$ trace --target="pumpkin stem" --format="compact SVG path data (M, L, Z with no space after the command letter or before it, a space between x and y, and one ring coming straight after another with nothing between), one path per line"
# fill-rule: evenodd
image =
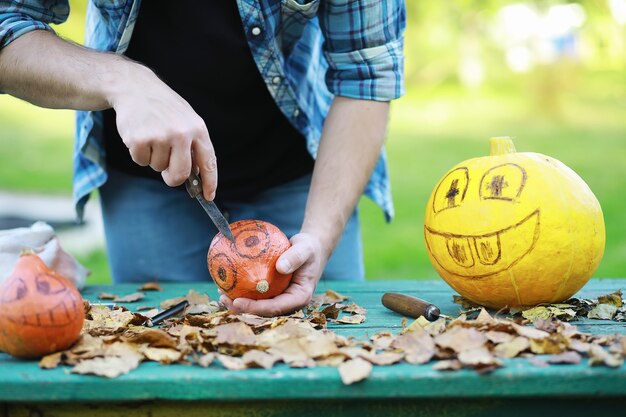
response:
M269 284L268 281L264 280L260 280L257 284L256 287L257 291L261 293L263 293L267 292L269 288Z
M36 255L35 251L32 249L28 248L26 249L22 249L20 253L20 257L30 255Z
M516 153L516 150L512 138L504 136L505 137L494 137L490 138L490 156L503 155L505 154Z

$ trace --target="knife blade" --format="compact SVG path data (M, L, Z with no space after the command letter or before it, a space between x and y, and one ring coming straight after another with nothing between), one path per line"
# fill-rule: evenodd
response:
M211 219L218 230L220 232L233 243L235 241L229 224L217 206L213 201L208 201L203 197L201 180L199 176L192 172L191 176L186 180L185 185L189 195L197 200Z

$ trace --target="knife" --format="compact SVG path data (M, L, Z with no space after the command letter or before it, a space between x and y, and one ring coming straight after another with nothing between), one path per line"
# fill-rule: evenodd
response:
M232 242L234 242L234 238L229 224L217 206L213 201L208 201L203 197L201 180L199 176L192 172L190 177L186 180L185 185L189 195L197 200L209 216L218 230L220 232L228 239Z
M396 293L385 293L382 298L382 304L391 310L406 316L417 318L420 316L424 316L427 320L432 321L436 320L441 316L440 309L433 304L421 299L408 295Z

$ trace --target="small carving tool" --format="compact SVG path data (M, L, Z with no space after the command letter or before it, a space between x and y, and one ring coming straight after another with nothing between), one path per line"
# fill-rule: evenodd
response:
M192 172L191 176L189 178L185 183L186 188L189 195L197 200L212 220L219 232L221 232L228 239L232 242L234 242L234 238L229 224L217 206L213 201L208 201L203 197L201 180L199 176Z
M382 304L389 309L405 316L416 318L423 316L428 320L431 321L437 320L440 316L447 317L441 314L439 308L430 302L408 295L396 293L385 293L382 298Z
M183 300L183 301L159 313L150 319L147 326L151 327L160 323L166 319L175 315L179 313L185 309L189 304L187 300Z

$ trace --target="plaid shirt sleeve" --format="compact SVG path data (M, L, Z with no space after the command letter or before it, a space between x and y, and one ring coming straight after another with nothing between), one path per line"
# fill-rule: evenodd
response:
M330 66L326 75L326 83L331 93L340 96L381 101L388 101L399 97L404 94L403 74L403 34L406 23L405 5L403 0L363 0L359 1L330 0L322 2L318 16L325 39L324 53Z
M47 30L52 31L50 23L58 24L64 22L67 18L69 14L69 5L67 0L16 0L12 1L0 1L0 50L19 37L33 30Z

